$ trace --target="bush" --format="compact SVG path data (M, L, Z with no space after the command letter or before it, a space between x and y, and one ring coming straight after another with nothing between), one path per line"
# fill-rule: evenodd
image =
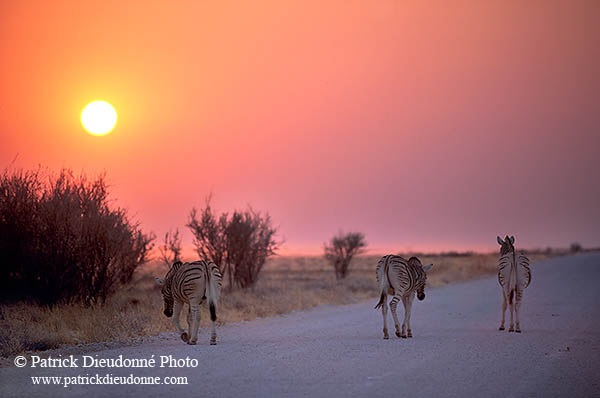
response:
M575 242L570 245L570 251L574 253L580 252L582 250L582 246L577 242Z
M334 268L335 274L337 279L342 279L347 276L350 264L354 256L364 252L367 245L365 241L365 236L361 233L350 233L344 234L340 232L340 233L332 238L329 245L325 244L324 246L325 258Z
M166 232L162 243L160 247L159 246L160 257L167 266L169 270L171 266L174 262L181 260L181 254L182 250L181 245L181 240L179 235L179 231L177 228L174 233L171 231Z
M224 213L217 217L210 206L210 197L206 202L206 207L199 212L195 208L191 209L188 225L194 236L194 244L200 257L211 260L217 264L221 270L231 289L235 286L246 288L254 285L267 258L274 255L281 242L275 240L277 229L272 226L270 217L267 213L264 216L250 208L245 211L234 211L231 215Z
M56 177L40 171L6 170L0 176L0 256L2 260L0 271L0 301L34 300L38 303L51 305L61 302L81 302L88 305L97 302L104 302L109 294L120 284L130 281L137 266L146 261L152 246L153 236L142 233L138 224L130 222L124 209L109 206L107 187L104 175L90 181L85 175L75 178L70 170L62 170Z

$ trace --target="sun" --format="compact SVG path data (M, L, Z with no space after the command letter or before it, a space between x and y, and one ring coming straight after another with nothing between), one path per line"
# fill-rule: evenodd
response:
M117 121L117 114L113 106L106 101L98 100L90 103L84 108L81 114L81 122L84 128L90 133L94 135L100 136L108 134L114 127Z

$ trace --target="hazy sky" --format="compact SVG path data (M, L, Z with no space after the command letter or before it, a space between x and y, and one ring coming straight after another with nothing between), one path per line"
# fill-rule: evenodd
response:
M247 206L269 211L286 241L285 252L319 249L323 242L340 229L363 231L374 251L493 249L497 234L515 234L518 246L535 247L600 244L600 3L596 1L292 1L136 2L6 1L0 3L0 167L7 167L17 155L16 167L32 168L40 164L56 171L63 166L93 175L106 169L116 203L128 208L146 229L160 234L179 226L188 246L192 238L184 227L191 206L201 206L209 192L218 211ZM105 137L87 135L78 120L84 105L98 98L113 103L120 117L116 129Z

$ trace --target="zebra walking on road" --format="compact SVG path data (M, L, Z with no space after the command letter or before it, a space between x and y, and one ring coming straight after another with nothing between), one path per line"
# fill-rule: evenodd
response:
M383 327L384 339L389 339L387 324L387 294L394 296L390 302L390 307L394 321L397 337L412 337L412 333L410 323L411 309L416 291L417 297L421 302L425 297L424 290L427 276L426 272L434 265L432 264L423 267L419 259L415 257L411 257L408 261L401 257L396 255L388 255L381 258L377 265L376 274L381 294L380 299L375 308L382 307L383 321ZM402 300L405 311L401 332L397 315L397 303Z
M507 237L503 240L498 236L497 241L500 246L500 253L498 273L498 279L501 286L503 295L502 312L502 318L499 330L504 330L505 318L505 313L507 306L507 302L510 306L510 317L509 332L521 333L519 317L521 303L524 290L528 287L531 281L531 272L528 258L521 254L516 255L514 244L515 240L514 236ZM516 328L514 328L513 321L513 309L516 316Z
M197 337L200 320L199 306L207 297L211 321L211 332L210 345L216 345L216 331L215 327L216 315L216 308L221 290L222 276L217 265L209 261L200 260L183 264L180 260L175 262L167 273L164 279L156 278L157 282L163 287L161 291L164 301L164 314L168 317L174 316L173 321L180 336L183 341L192 345L197 343ZM187 333L179 324L179 316L184 303L189 305L187 320L189 329Z

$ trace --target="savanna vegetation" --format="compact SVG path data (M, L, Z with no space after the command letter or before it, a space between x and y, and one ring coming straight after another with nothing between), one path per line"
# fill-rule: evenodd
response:
M0 177L0 357L31 350L46 350L63 345L118 340L127 344L131 339L174 330L171 321L162 314L163 301L154 277L164 275L171 264L183 256L178 228L165 234L152 261L147 263L153 246L154 234L142 232L139 224L110 200L105 177L90 178L64 170L55 175L42 171L5 170ZM324 247L324 256L304 257L273 257L281 242L269 215L251 209L215 214L208 199L204 208L191 210L187 224L193 234L198 256L212 259L221 267L228 287L221 296L218 311L218 323L223 324L282 314L326 304L345 304L376 298L375 267L380 255L361 255L366 245L361 233L337 234ZM496 273L497 254L447 253L440 255L418 255L423 263L436 264L428 278L428 286L433 287ZM546 251L529 255L533 261L554 254ZM206 326L207 310L203 307L202 326ZM571 247L571 251L579 251L581 247Z
M1 306L0 321L0 355L9 356L28 350L44 350L68 344L121 340L126 344L134 338L174 331L171 320L163 315L162 309L163 303L159 287L155 284L154 276L165 274L167 268L162 261L156 260L137 269L132 281L107 299L105 304L95 304L90 307L76 303L45 307L24 303L5 304ZM374 268L380 256L376 255L356 256L351 265L352 271L346 278L338 280L329 263L321 256L289 257L274 257L267 260L263 268L260 278L252 288L223 292L218 311L218 325L283 314L322 305L334 305L354 303L366 300L376 300L378 295ZM423 263L434 263L434 267L428 277L428 288L495 274L497 265L497 254L473 254L463 255L449 253L441 255L419 255ZM208 310L201 305L201 327L208 327ZM529 255L533 261L545 258L550 255L541 253ZM201 330L200 335L208 332Z

